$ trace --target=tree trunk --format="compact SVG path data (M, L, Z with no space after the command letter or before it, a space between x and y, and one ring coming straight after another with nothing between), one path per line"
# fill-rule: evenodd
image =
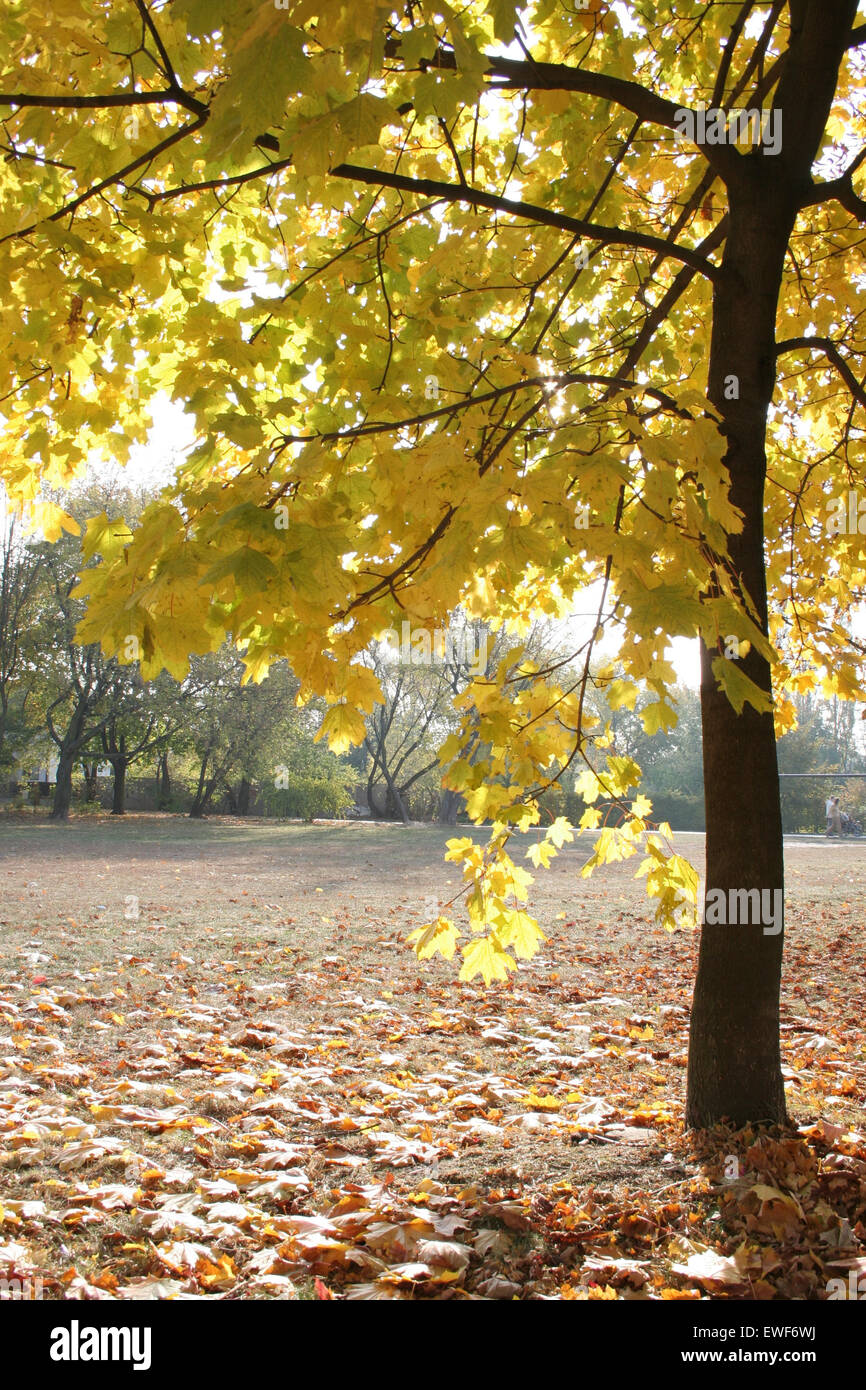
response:
M125 815L125 799L127 762L124 757L111 758L113 777L113 786L112 815Z
M766 418L774 384L776 306L793 215L761 195L757 186L751 204L739 209L732 198L731 223L720 284L716 288L710 360L709 396L723 416L732 501L744 514L743 532L729 537L729 554L740 588L753 602L761 629L768 632L763 523ZM691 1022L686 1122L707 1127L722 1120L784 1122L786 1115L779 1046L779 1001L783 930L768 935L760 920L738 924L703 924ZM701 692L706 820L706 889L723 891L726 906L732 889L783 891L783 849L779 785L773 717L748 705L737 715L710 668L725 648L721 641L718 649L701 648ZM772 679L768 662L753 649L740 661L745 674L769 696Z
M389 819L395 819L398 813L403 823L408 828L409 818L401 793L388 769L384 755L381 761L381 768L387 784L387 795L386 804Z
M85 780L85 798L88 803L93 802L98 800L98 763L94 761L89 763L85 761L83 765Z
M779 1042L779 998L784 934L780 917L768 933L764 924L703 924L691 1019L686 1123L700 1128L727 1119L739 1125L751 1121L784 1122L786 1116ZM783 894L783 857L779 786L772 715L759 715L748 706L737 716L708 668L715 654L702 649L701 697L704 733L707 889L721 889L728 904L731 889L758 889Z
M462 794L451 789L445 788L440 791L438 814L439 823L452 826L456 824L458 815L463 801Z
M74 757L73 753L61 748L56 777L55 790L50 818L54 820L64 820L68 819L72 798L72 776Z
M251 796L251 783L245 775L241 780L237 797L237 814L240 816L247 816L249 812Z
M830 11L816 0L800 0L792 10L791 48L776 98L784 113L784 153L770 158L756 152L744 158L729 186L729 226L721 272L715 283L708 394L723 420L731 501L744 513L743 531L728 538L732 572L754 605L759 626L768 633L763 521L766 424L776 373L776 315L785 257L799 202L822 137L856 3L849 0ZM691 1020L686 1118L689 1125L702 1128L720 1122L785 1122L786 1112L780 1056L779 1007L783 938L781 909L769 932L765 922L703 925ZM783 848L779 785L773 717L746 705L738 716L717 684L710 665L724 649L703 651L701 692L706 818L706 890L721 890L728 905L731 889L768 891L783 903ZM744 672L767 694L772 693L769 663L753 649L741 661Z
M157 801L159 810L166 810L171 798L171 784L168 759L169 755L167 750L159 756L157 775Z
M189 814L190 818L201 818L208 798L206 788L206 773L210 755L208 751L202 758L196 791Z
M209 782L203 786L200 786L196 793L191 807L189 813L189 818L203 818L212 796L213 788L213 783Z
M409 826L409 817L401 792L389 778L388 787L388 797L387 802L389 819L395 819L399 816L404 826Z
M203 818L210 805L217 783L217 776L205 780L203 767L189 816L193 818Z

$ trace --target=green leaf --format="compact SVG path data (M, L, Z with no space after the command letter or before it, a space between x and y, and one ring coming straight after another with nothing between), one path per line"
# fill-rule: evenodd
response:
M239 589L245 590L262 588L277 577L278 572L272 561L263 553L248 546L243 546L215 562L205 573L200 582L201 586L213 585L225 577L231 577Z

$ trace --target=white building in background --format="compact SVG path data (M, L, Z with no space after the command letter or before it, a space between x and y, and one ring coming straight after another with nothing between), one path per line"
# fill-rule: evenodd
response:
M54 784L56 780L58 757L53 753L46 756L43 750L33 753L26 751L16 754L11 779L19 784L28 785L34 782Z
M36 781L55 784L59 758L54 753L45 758L32 758L25 754L16 756L13 776L16 781L28 783ZM102 761L97 765L97 777L109 779L113 776L110 762ZM80 771L82 759L76 759L76 770Z
M33 783L43 783L53 786L56 782L57 770L59 761L55 752L47 753L43 747L31 751L25 748L22 752L14 754L14 764L9 780L23 786L27 786ZM112 778L112 768L110 762L102 761L97 765L97 777L108 779ZM83 758L75 761L75 772L81 774Z

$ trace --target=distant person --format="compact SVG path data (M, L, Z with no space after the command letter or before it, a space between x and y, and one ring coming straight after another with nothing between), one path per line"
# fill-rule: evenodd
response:
M838 835L842 835L842 814L839 797L837 796L832 799L832 806L830 814L830 828L827 834Z
M826 825L826 833L830 835L832 827L833 803L833 796L828 796L825 807Z

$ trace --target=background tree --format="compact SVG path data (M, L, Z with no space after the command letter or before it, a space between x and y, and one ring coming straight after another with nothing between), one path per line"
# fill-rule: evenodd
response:
M123 669L113 657L106 656L98 643L78 644L74 637L82 606L71 596L77 584L80 548L71 536L49 548L44 548L45 563L50 577L50 607L41 614L44 660L51 665L50 682L54 693L46 710L47 730L57 750L57 766L51 819L67 820L72 802L73 768L93 746L111 720L115 720L128 709L133 697L133 673ZM95 799L95 771L98 758L92 756L88 799Z
M0 768L8 766L13 752L22 748L37 725L28 715L33 711L33 696L39 673L39 655L32 642L38 587L44 573L44 555L36 545L28 544L15 514L5 509L0 497L0 645ZM15 747L11 750L7 745L10 736Z
M372 815L385 819L398 817L409 824L409 798L414 789L425 788L434 801L443 799L448 809L446 819L455 815L461 799L457 793L439 787L439 777L430 775L439 767L438 749L457 724L453 703L477 675L486 676L495 655L497 640L482 623L473 623L456 613L447 626L433 631L404 624L385 641L373 643L366 657L384 697L367 716L364 746L367 753L367 802Z
M85 545L102 563L83 577L91 605L80 637L118 651L131 630L141 641L145 678L164 666L182 680L190 651L214 651L229 630L254 677L287 658L307 696L329 701L322 733L338 751L360 741L380 691L360 658L372 639L401 621L437 627L454 608L507 624L516 641L491 680L473 681L459 732L445 743L449 784L493 830L483 851L462 840L451 849L466 878L467 923L439 920L417 942L421 952L462 950L464 977L504 978L540 939L522 904L528 875L510 856L513 836L539 820L538 796L577 763L591 829L601 794L631 807L620 829L600 835L589 865L644 849L643 871L666 922L695 890L696 874L646 830L636 762L611 752L586 703L593 644L603 631L619 631L624 686L648 686L647 727L672 728L670 635L700 636L708 890L783 889L782 837L775 734L794 720L788 692L810 682L863 698L862 654L848 619L864 588L863 533L828 529L827 506L862 483L862 235L866 206L855 187L862 161L863 26L855 27L856 0L623 7L495 0L347 9L339 0L251 7L243 0L130 5L123 13L83 0L61 11L6 19L1 97L12 154L0 173L0 251L10 308L3 325L8 488L25 498L45 475L72 474L96 448L120 457L147 432L146 402L158 385L185 403L199 434L172 492L146 508L132 538L95 522ZM703 929L693 1009L687 1116L692 1124L785 1118L777 1029L782 939L754 924ZM563 615L589 587L599 606L578 679L530 671L519 640L534 611ZM543 864L572 832L558 821L530 853ZM490 751L473 764L459 746L479 739ZM726 113L763 111L752 124Z
M367 801L371 814L378 819L400 818L405 825L409 824L408 797L413 787L437 766L439 760L428 733L437 711L437 698L442 702L443 686L429 670L403 666L391 671L387 656L381 659L377 656L372 664L385 694L385 702L368 715L364 746L369 758L367 776Z
M779 740L778 751L780 772L815 774L827 769L826 779L786 777L782 781L782 813L786 831L825 831L825 803L828 796L840 794L843 808L860 820L865 815L864 784L857 781L833 779L832 772L851 773L866 769L859 731L862 727L855 704L832 697L825 701L813 693L793 696L798 724Z
M352 750L359 756L352 760L335 755L316 737L325 712L318 701L303 709L293 709L291 719L278 720L266 756L262 761L259 793L266 813L286 817L300 817L311 822L316 817L333 817L342 815L352 804L351 785L358 782L364 751L362 747Z
M276 665L262 685L242 685L244 666L237 652L228 643L212 654L195 659L191 674L193 688L189 695L185 731L198 768L190 815L195 819L207 814L217 793L227 795L232 813L247 815L253 784L259 777L273 777L282 730L292 721L294 695L298 689L285 667Z
M633 708L626 703L611 709L605 697L605 682L601 682L592 695L593 710L611 733L615 753L638 763L643 771L642 791L653 801L653 818L668 823L675 829L700 830L704 828L703 777L701 737L701 710L699 692L679 684L670 688L669 697L677 710L677 722L673 727L651 734L647 732L645 721L652 722L654 697L650 692L636 694Z
M137 763L156 756L162 776L158 775L158 798L167 802L170 792L170 784L166 787L168 776L168 757L172 741L179 738L188 717L188 701L192 692L190 681L181 686L165 674L145 685L132 674L127 686L124 706L111 711L99 734L103 758L112 767L112 814L124 815L126 807L126 782L129 769Z

